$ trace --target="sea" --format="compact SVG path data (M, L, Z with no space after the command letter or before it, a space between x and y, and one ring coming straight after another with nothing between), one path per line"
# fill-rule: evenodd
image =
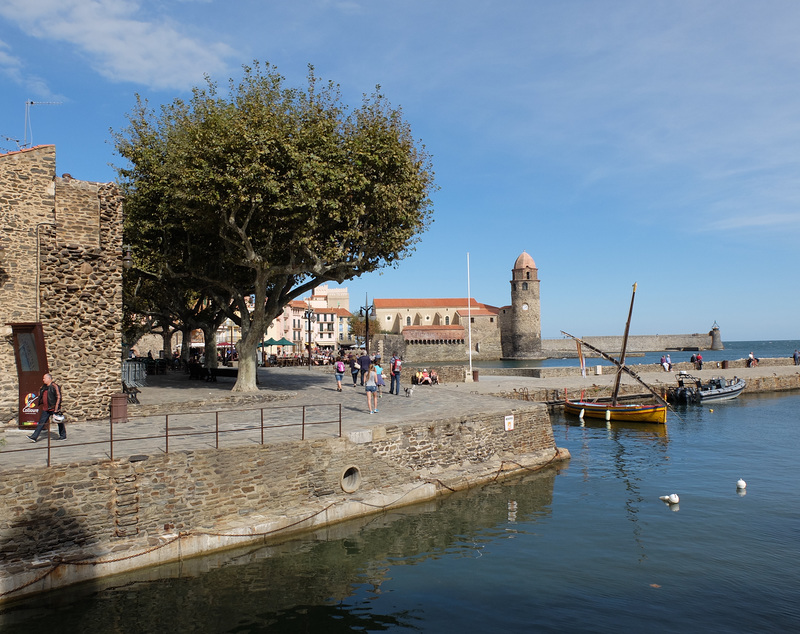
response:
M724 360L746 359L752 351L756 358L792 358L795 349L800 349L800 340L776 340L774 341L739 341L723 342L724 350L702 350L704 368L712 367L705 364L719 364ZM578 366L577 357L539 360L518 360L472 361L475 368L550 367ZM663 350L629 354L626 357L626 365L649 364L659 364L661 356L669 354L673 363L688 362L696 351ZM597 357L587 357L586 362L588 366L603 365L612 365L610 361ZM605 353L618 360L620 356L620 350L604 350Z
M703 406L683 406L669 413L667 425L584 422L555 413L552 420L556 444L571 451L571 461L425 503L349 522L280 543L262 544L107 579L0 606L0 632L194 633L339 632L785 632L800 632L800 468L797 433L800 393L743 395L735 400ZM742 347L758 356L780 356L765 341ZM677 493L680 502L670 506L659 497ZM791 355L797 342L779 351Z

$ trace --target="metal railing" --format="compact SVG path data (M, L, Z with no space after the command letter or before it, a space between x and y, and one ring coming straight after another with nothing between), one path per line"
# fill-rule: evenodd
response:
M260 435L259 444L263 445L270 431L283 428L299 428L301 441L306 439L306 428L322 425L337 425L338 438L342 436L342 404L329 404L301 405L231 410L217 410L171 414L164 414L163 433L141 436L115 436L115 427L124 427L130 424L130 420L159 418L163 415L128 417L128 422L115 422L110 416L108 439L76 443L60 442L54 446L50 434L50 420L47 424L44 433L47 439L47 467L51 466L52 450L108 444L109 448L108 455L110 460L114 460L115 445L136 441L164 440L163 452L169 454L171 440L190 437L214 436L214 448L219 449L221 435L258 431ZM191 431L177 431L174 425L175 419L214 415L214 429ZM233 414L252 413L259 412L258 424L248 424L240 427L220 428L220 413L227 417ZM265 420L265 412L273 417L282 415L286 410L298 410L300 420L296 422L287 422L272 424ZM317 410L330 408L336 411L335 417L329 419L313 420L309 415L309 410ZM19 449L4 449L2 454L36 451L41 451L42 447L26 447ZM173 425L172 431L170 427L171 421Z

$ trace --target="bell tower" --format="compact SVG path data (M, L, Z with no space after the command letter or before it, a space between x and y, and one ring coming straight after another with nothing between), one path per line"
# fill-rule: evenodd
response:
M509 313L504 320L501 340L503 358L538 358L542 357L541 344L540 295L538 270L532 257L524 251L517 259L512 270L511 289L511 306L507 309Z

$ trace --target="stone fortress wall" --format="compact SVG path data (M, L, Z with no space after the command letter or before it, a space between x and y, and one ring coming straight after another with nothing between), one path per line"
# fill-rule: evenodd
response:
M50 370L62 390L67 421L107 417L111 394L121 390L121 339L122 293L121 286L122 198L115 185L78 181L67 175L57 178L55 146L42 146L0 156L0 275L0 368L0 426L18 424L18 381L9 323L42 322Z

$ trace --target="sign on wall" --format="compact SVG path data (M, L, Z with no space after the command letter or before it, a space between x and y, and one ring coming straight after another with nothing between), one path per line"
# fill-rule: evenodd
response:
M13 345L18 376L19 390L19 423L20 427L34 426L38 423L39 415L39 405L35 400L42 382L42 376L49 372L42 325L41 323L17 323L12 325Z

